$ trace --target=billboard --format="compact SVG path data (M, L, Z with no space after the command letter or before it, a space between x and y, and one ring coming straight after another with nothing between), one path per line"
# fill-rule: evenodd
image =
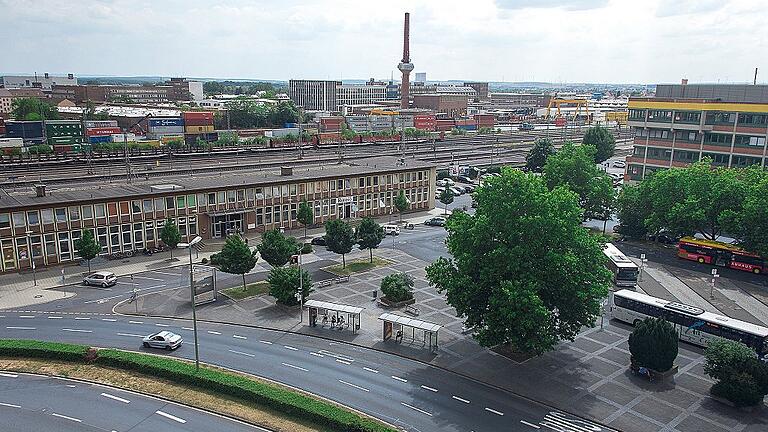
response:
M194 294L194 302L196 306L216 301L217 296L216 277L216 268L214 267L202 265L193 265L192 270L192 285Z

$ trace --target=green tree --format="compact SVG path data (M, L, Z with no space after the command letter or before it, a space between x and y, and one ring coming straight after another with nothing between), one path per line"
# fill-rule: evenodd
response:
M14 98L12 101L12 108L11 115L14 119L21 120L35 121L44 120L54 120L60 118L57 110L55 106L45 101L35 98Z
M221 251L218 255L218 260L221 271L231 274L238 274L242 276L243 289L246 290L246 284L245 275L255 267L258 258L256 250L252 251L241 237L237 235L232 235L227 238Z
M83 111L83 120L109 120L109 115L105 112L96 112L96 106L93 101L87 99L85 108Z
M660 318L647 318L637 324L629 337L629 347L633 364L651 369L660 372L664 372L671 369L678 354L678 335L673 326L665 320Z
M174 220L169 218L165 222L165 223L160 233L160 238L163 243L170 249L170 255L173 259L173 251L181 240L181 235L179 230Z
M398 210L399 216L399 222L402 223L402 214L408 207L408 201L403 190L400 190L398 194L394 200L394 207Z
M312 209L306 201L307 200L303 200L299 205L297 213L297 221L303 225L304 229L304 238L308 237L307 236L307 226L313 223L314 214Z
M327 248L333 252L342 255L343 269L346 266L345 255L350 252L355 243L355 236L351 225L342 220L335 219L325 222L325 228L326 232L325 237Z
M581 225L582 214L576 194L561 186L548 190L541 177L505 168L501 176L475 192L477 207L475 215L459 212L448 219L446 244L452 259L440 258L427 268L427 278L441 292L446 292L448 302L466 322L466 326L476 328L475 337L483 347L508 343L517 351L540 353L553 349L561 339L573 340L583 326L592 326L600 313L602 300L608 293L611 275L604 265L605 258L599 237L590 235Z
M635 239L641 239L645 237L647 233L645 222L649 212L649 208L640 189L640 186L631 186L625 185L620 192L616 202L617 214L620 223L615 231L628 238Z
M615 205L616 195L613 187L612 180L607 176L602 174L591 181L591 188L587 197L587 202L585 206L585 218L600 220L604 221L603 230L604 234L606 230L607 221L611 219Z
M75 248L81 258L87 260L88 272L91 273L91 260L97 256L101 251L101 247L94 237L92 230L88 229L81 230L81 237L77 240L74 243Z
M414 278L406 273L399 273L391 274L383 278L380 287L381 291L385 295L387 299L393 302L399 302L412 299L413 297Z
M526 167L528 171L535 172L541 172L549 156L555 153L555 149L551 140L547 138L540 138L535 141L533 146L526 156Z
M745 176L747 181L747 192L741 208L732 220L727 221L728 233L738 239L739 245L747 250L754 252L764 257L768 256L768 175L761 170L756 173L749 173Z
M753 350L740 342L722 339L717 339L710 342L705 351L706 360L703 371L717 381L710 390L712 394L729 400L737 406L750 406L760 404L768 392L768 364L759 360Z
M257 246L257 250L262 258L273 267L282 267L290 260L291 256L298 253L300 246L295 238L285 235L278 230L271 230L263 233L261 243Z
M587 130L583 138L582 144L586 145L590 145L596 148L594 159L595 163L601 163L614 156L615 150L615 140L613 135L608 129L598 125Z
M566 143L560 151L550 156L547 160L544 167L544 176L547 186L552 189L558 186L565 186L577 194L579 198L579 204L584 210L585 219L601 218L611 208L613 192L611 179L595 165L594 160L595 147L589 146L577 146L572 143Z
M372 250L378 247L385 236L383 228L370 217L364 217L356 230L356 236L360 249L369 249L370 261L372 264Z
M269 284L269 294L276 299L279 303L292 306L300 303L296 296L302 288L302 301L304 301L313 290L311 276L306 270L300 270L298 267L290 266L288 267L276 267L271 270L267 280Z
M452 190L450 188L446 187L441 193L439 199L442 204L444 204L444 214L447 214L447 206L453 202L454 200L454 194Z

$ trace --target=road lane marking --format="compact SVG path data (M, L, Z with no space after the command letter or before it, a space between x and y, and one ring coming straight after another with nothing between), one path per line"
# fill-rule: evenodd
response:
M113 296L96 299L85 301L83 304L99 303L100 304L110 300L122 297L133 294L133 291L127 293L115 295ZM167 286L167 284L158 285L140 289L134 291L139 292L156 289L158 288L162 288Z
M131 401L108 393L101 393L101 396L117 401L128 404Z
M35 316L33 315L20 315L19 318L35 318Z
M459 397L455 395L453 395L452 398L458 401L462 402L469 405L470 401Z
M88 317L76 317L73 319L78 320L89 320L92 318Z
M4 315L0 315L0 318L6 318L6 316Z
M17 374L5 373L0 373L0 377L13 378L17 378L18 376Z
M102 321L112 322L116 322L118 320L114 319L106 318L102 318Z
M367 370L366 371L378 374L380 372L377 370L366 367L363 367L363 370Z
M336 363L337 362L347 365L351 365L351 363L346 361L344 361L340 359L336 359Z
M259 342L264 344L271 345L273 344L273 342L262 340L259 341Z
M406 383L409 381L406 379L395 376L391 376L391 378L402 382Z
M247 337L235 334L234 333L232 337L238 339L242 339L247 340Z
M91 333L93 332L92 330L74 329L66 328L62 328L62 331L73 332L87 333Z
M155 326L162 327L169 327L171 326L167 324L155 323Z
M360 390L367 392L371 391L370 390L366 388L350 383L340 379L338 381L341 383Z
M238 354L240 355L244 355L250 357L255 357L255 355L253 354L243 352L229 349L228 351L232 353Z
M155 273L164 275L178 277L182 275L180 274L166 272L156 271L152 271L152 273Z
M59 316L49 316L46 318L51 319L63 319L63 317Z
M289 349L287 350L298 351L298 349L294 347L290 346L284 345L284 348Z
M419 386L423 389L434 392L438 392L438 390L434 388L423 385Z
M160 282L165 282L165 280L164 279L148 277L144 276L133 276L134 279L139 279L150 280Z
M144 322L142 321L129 321L129 323L134 324L144 324Z
M520 420L520 423L524 424L528 426L536 429L540 429L540 426L539 426L535 424L530 423L524 420Z
M118 284L129 285L139 285L136 283L126 282L120 281L115 282Z
M13 404L4 403L0 402L0 406L8 407L13 408L21 408L21 406Z
M157 410L155 413L159 415L183 424L187 421L183 419L167 413L163 411Z
M221 332L208 330L207 333L215 335L221 335Z
M319 350L318 352L323 355L343 360L343 361L350 362L350 363L355 361L353 358L346 356L338 354L325 350Z
M312 355L317 357L324 358L324 355L314 352L310 352L310 355Z
M56 413L51 413L51 415L56 417L65 419L79 423L83 422L80 419Z
M11 326L7 326L6 329L19 330L34 330L37 328L33 327L29 327Z
M501 416L505 415L503 414L505 413L489 408L490 407L485 407L485 410L498 415Z
M404 402L401 402L401 405L405 406L414 410L418 412L422 413L431 417L434 415L428 412L411 405L408 404Z
M183 330L193 331L194 329L190 327L182 327Z
M288 363L282 362L281 364L285 366L303 371L308 372L308 369L290 364Z
M140 337L143 338L145 335L132 334L128 333L117 333L118 336L136 337Z

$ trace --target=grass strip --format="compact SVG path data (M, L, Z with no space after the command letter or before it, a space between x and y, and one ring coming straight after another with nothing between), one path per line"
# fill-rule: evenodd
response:
M375 256L372 263L367 259L360 259L347 262L346 267L339 265L335 265L324 268L327 271L340 276L345 276L370 270L374 268L387 266L393 264L389 261Z
M245 290L240 286L229 288L222 291L224 295L234 300L239 300L263 294L268 293L270 287L268 282L265 281L255 282L256 283L247 284Z

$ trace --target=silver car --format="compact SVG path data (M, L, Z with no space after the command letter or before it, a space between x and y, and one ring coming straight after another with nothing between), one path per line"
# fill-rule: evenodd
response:
M105 288L116 284L117 279L114 273L103 271L99 271L86 276L83 280L83 284L86 285L100 286Z
M162 331L157 333L151 334L143 338L143 346L146 348L157 348L171 350L178 348L182 344L183 340L182 337L169 331Z

